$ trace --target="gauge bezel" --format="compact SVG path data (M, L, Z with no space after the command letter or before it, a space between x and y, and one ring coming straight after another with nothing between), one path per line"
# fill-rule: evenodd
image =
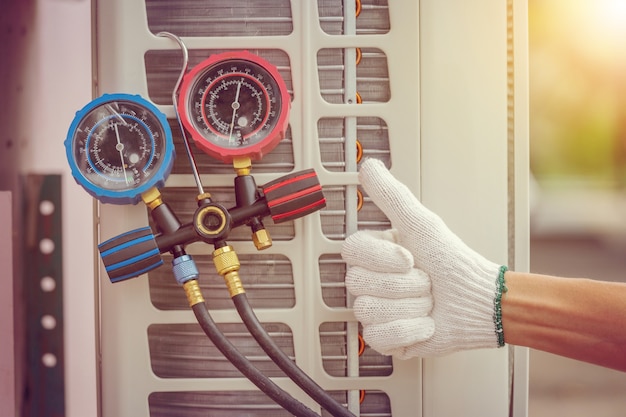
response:
M159 188L163 187L167 178L171 172L175 156L175 152L172 134L167 118L154 104L138 95L116 93L114 94L104 94L90 102L77 112L71 124L65 141L66 155L72 174L77 183L83 187L88 193L101 202L113 204L137 204L141 199L142 194L154 187ZM75 155L78 130L92 112L98 108L114 102L128 102L147 110L158 124L158 129L163 136L162 140L163 148L160 159L154 167L154 171L139 183L125 188L108 189L102 184L96 184L89 179L80 167Z
M291 104L291 98L284 81L276 67L264 59L248 51L231 51L214 54L198 64L184 76L181 86L178 107L178 112L184 127L191 135L197 147L207 154L229 164L234 158L249 157L253 160L258 160L273 149L284 138L287 129ZM195 96L193 89L199 80L217 66L221 66L230 62L248 61L260 67L273 79L278 91L272 92L276 99L280 101L280 113L274 116L275 120L274 126L265 136L246 146L232 147L221 145L218 137L207 137L197 129L191 114ZM257 80L262 85L263 83Z

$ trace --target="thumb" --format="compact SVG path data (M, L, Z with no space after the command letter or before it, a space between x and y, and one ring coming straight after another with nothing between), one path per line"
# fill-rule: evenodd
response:
M407 249L414 257L415 265L432 277L437 268L441 267L443 260L454 261L453 255L458 252L464 253L470 251L456 235L450 231L441 218L423 206L407 186L395 178L380 160L368 159L362 164L359 174L359 179L364 190L372 200L390 220L393 228L398 232L398 243Z
M409 229L415 228L415 224L426 211L418 200L407 186L399 181L392 175L381 161L369 158L361 166L359 173L359 179L363 188L374 203L379 207L392 223L392 227L398 229L401 234Z

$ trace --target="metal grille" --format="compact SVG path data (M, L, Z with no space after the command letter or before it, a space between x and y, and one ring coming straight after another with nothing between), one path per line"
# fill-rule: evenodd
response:
M230 417L234 416L247 417L288 417L292 414L283 409L262 393L254 391L213 391L153 392L148 398L151 417Z
M197 391L187 392L155 392L149 395L149 404L151 416L156 417L170 417L174 414L178 417L230 417L234 415L241 417L287 417L291 414L276 405L264 395L253 391ZM361 392L361 417L391 417L389 397L384 392L376 390L366 390ZM331 395L344 404L347 402L345 392L331 392ZM327 417L331 415L323 410L322 416Z
M293 25L290 4L290 0L224 0L220 1L186 0L176 2L176 7L172 7L171 1L165 0L146 0L146 7L149 29L155 34L161 31L167 31L182 36L210 37L273 36L290 34L293 30Z
M343 377L348 376L348 372L346 348L349 344L348 339L348 331L346 327L346 323L334 322L327 322L320 325L320 334L322 353L322 360L324 369L332 376ZM359 354L358 365L360 377L381 376L387 376L392 374L393 370L392 358L388 356L382 356L367 346L360 336L358 340L353 342L359 345L354 347L358 350Z
M356 148L346 150L346 118L323 118L318 121L318 129L319 143L323 166L330 171L337 172L346 172L346 152L354 152L357 163L368 156L384 161L389 167L390 163L389 137L387 125L380 117L356 117Z
M346 225L348 221L347 216L349 212L346 208L348 202L346 198L347 194L347 188L343 186L335 186L331 187L324 187L324 191L327 201L327 208L321 211L322 220L322 230L325 236L333 240L341 240L347 237ZM390 222L378 207L358 188L357 191L357 200L356 207L358 207L357 220L357 230L365 229L380 230L385 230L391 227Z
M148 336L152 369L157 376L164 378L241 378L241 373L221 353L205 335L198 324L153 324L148 327ZM274 363L260 348L243 324L235 323L217 324L220 329L233 345L243 354L261 371L266 375L271 377L284 376L283 372ZM263 326L283 352L293 359L294 355L292 333L288 326L281 323L265 323Z
M293 272L291 263L286 256L278 254L240 254L239 259L241 263L240 275L246 290L247 297L253 308L292 308L295 303ZM162 267L151 271L148 275L150 283L150 295L153 305L157 308L163 310L188 310L188 303L183 291L173 277L170 268ZM233 305L223 280L216 272L210 255L193 255L200 274L200 283L204 291L204 295L208 308L212 310L225 309L232 309ZM165 265L171 264L172 255L162 255Z
M346 49L321 49L317 55L317 63L320 86L323 98L330 103L336 104L345 103L346 83L355 83L357 94L354 98L354 102L361 103L387 102L390 98L389 78L387 66L387 58L381 50L372 48L357 48L355 52L355 78L351 79L346 73Z
M339 254L324 254L319 259L320 276L322 288L322 296L325 303L330 307L345 307L347 303L345 281L346 266Z
M387 0L359 0L355 8L359 12L356 21L356 35L371 35L387 33L390 29L389 12L389 6ZM333 35L340 35L345 34L344 2L340 0L318 0L318 5L320 25L324 32Z

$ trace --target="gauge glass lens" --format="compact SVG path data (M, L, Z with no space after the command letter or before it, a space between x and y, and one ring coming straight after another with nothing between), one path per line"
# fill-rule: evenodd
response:
M156 115L141 105L132 101L117 100L103 103L88 112L79 123L73 137L73 153L78 169L89 182L98 187L113 191L120 191L134 189L149 181L158 170L166 147L166 134L160 121Z
M233 59L210 66L200 73L190 89L188 106L191 122L203 138L222 148L244 148L255 145L270 135L278 123L281 110L280 89L274 77L264 68L256 63L242 59Z

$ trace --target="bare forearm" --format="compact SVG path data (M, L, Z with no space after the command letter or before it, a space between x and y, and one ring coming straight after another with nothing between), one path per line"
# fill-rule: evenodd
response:
M505 276L508 292L502 297L502 313L504 334L507 343L528 347L619 370L626 371L626 284L579 279L563 278L509 271Z

